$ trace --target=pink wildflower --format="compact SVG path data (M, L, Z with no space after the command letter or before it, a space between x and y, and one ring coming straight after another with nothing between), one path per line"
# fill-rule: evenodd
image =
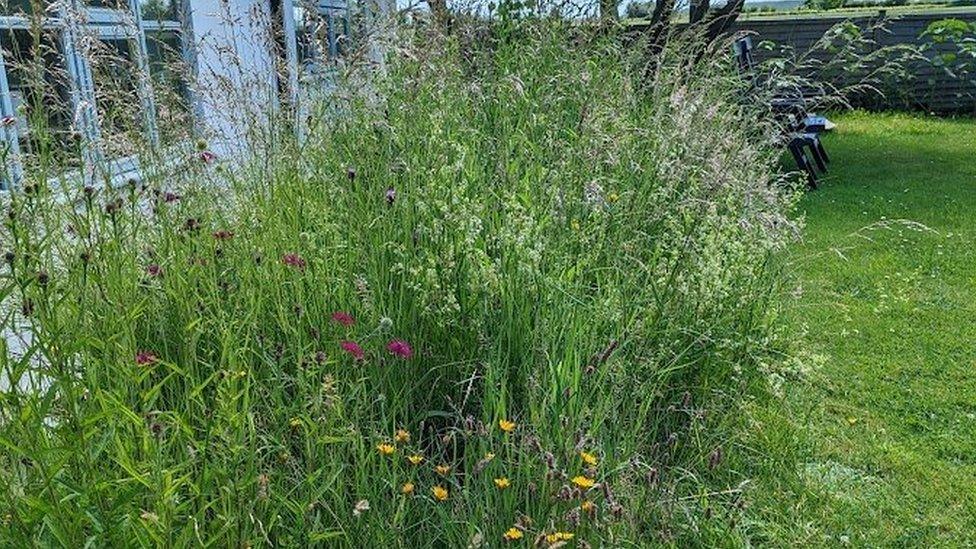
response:
M199 157L200 161L206 164L211 164L217 159L217 155L211 151L206 150L199 153Z
M413 355L413 351L410 345L406 341L398 339L394 339L387 344L387 350L394 355L404 359L410 359Z
M157 264L151 264L146 267L146 272L148 276L156 278L157 277L161 277L163 273L163 270L161 266Z
M140 366L148 366L153 364L157 362L158 358L153 353L146 351L139 351L135 357L136 364Z
M341 311L337 311L332 314L332 320L346 327L353 325L355 321L354 317L350 314L346 312Z
M306 266L306 261L302 257L297 254L293 253L287 253L282 256L282 263L288 266L296 268L303 271Z
M353 356L357 360L362 360L364 357L364 352L360 346L356 343L352 341L342 341L339 346L345 351Z

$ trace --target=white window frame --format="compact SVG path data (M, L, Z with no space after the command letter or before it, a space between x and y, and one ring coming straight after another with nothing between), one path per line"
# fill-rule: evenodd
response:
M137 92L140 101L144 128L152 148L159 147L159 137L149 72L148 55L139 0L128 0L128 10L87 7L82 0L69 0L63 4L66 9L52 14L44 19L42 27L56 30L61 44L63 60L69 76L69 83L75 126L82 136L82 166L84 183L92 183L96 175L111 178L119 168L136 164L132 158L106 158L101 142L101 130L98 118L94 83L89 60L81 53L82 36L89 34L101 40L129 40L133 46L133 56L137 72ZM18 131L13 127L5 127L0 134L8 149L4 181L0 182L0 189L16 185L24 178ZM0 116L14 116L5 63L0 58ZM26 16L0 16L0 30L32 29L31 23ZM180 22L145 22L154 30L183 30Z

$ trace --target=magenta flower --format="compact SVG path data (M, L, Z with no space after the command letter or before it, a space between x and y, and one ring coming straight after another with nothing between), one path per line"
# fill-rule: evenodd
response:
M332 314L332 320L346 327L352 326L355 322L354 317L350 314L346 312L341 311L337 311Z
M199 157L200 161L206 164L211 164L217 159L217 155L211 151L206 150L199 153Z
M153 364L157 362L158 358L153 353L146 351L139 351L135 357L135 361L137 365L142 366L148 366Z
M362 348L356 343L352 341L342 341L339 346L345 351L351 355L357 360L363 360L364 356L364 352Z
M161 266L157 264L151 264L147 266L146 271L147 275L154 278L163 276L163 270Z
M287 253L282 256L282 262L283 264L303 271L306 266L306 261L302 257L297 254L293 253Z
M235 236L233 232L225 230L218 230L213 233L213 238L217 240L230 240Z
M390 353L403 359L410 359L413 355L413 351L410 345L406 341L398 339L394 339L387 344L387 349Z

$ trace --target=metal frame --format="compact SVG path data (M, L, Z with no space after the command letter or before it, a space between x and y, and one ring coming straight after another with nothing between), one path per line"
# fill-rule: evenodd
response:
M142 21L140 0L127 0L127 9L97 8L86 7L85 0L63 0L60 10L45 16L41 24L43 28L56 30L69 76L69 89L74 115L73 124L82 135L83 178L87 184L98 176L108 179L114 176L113 170L131 160L124 158L106 158L97 111L95 88L91 65L83 52L85 35L93 35L102 40L130 40L137 71L137 88L150 145L157 150L159 146L159 130L152 90L146 31L178 31L180 35L183 56L194 73L198 72L191 12L191 0L176 0L178 21ZM296 130L302 138L302 88L309 84L314 88L323 82L318 76L304 83L299 58L295 12L296 6L300 5L325 21L327 25L327 51L313 51L315 59L311 74L318 74L321 66L327 73L329 64L340 56L339 36L350 37L350 7L347 0L281 0L289 97L297 117ZM16 126L0 127L0 146L7 147L7 162L2 171L1 189L17 184L23 177L20 137ZM0 53L0 116L15 116L3 55ZM35 23L25 16L0 16L0 30L31 29ZM193 95L191 86L189 99L195 125L202 119L202 106Z
M12 116L15 121L13 125L0 124L0 133L4 142L5 149L5 168L4 179L0 180L0 190L6 190L9 184L14 184L22 179L23 173L23 167L20 155L19 137L16 119L16 114L13 109L11 97L7 78L5 61L2 52L0 52L0 115L5 120Z
M70 76L69 89L75 118L74 123L83 137L82 144L83 176L86 184L91 182L96 174L111 178L111 166L124 159L107 159L101 144L101 130L98 118L94 82L91 66L86 56L82 54L82 37L88 32L101 40L128 40L132 46L133 56L137 72L137 94L140 100L144 126L151 148L159 148L159 135L149 70L148 51L145 38L146 26L153 30L184 30L182 22L142 22L140 0L128 0L128 10L105 8L92 8L85 6L83 0L68 0L62 9L43 19L42 28L58 30L66 70ZM0 180L0 190L19 183L23 175L19 138L16 128L4 127L0 133L8 151L4 182ZM5 63L0 58L0 116L14 116ZM32 28L32 22L25 16L0 16L0 30L24 30Z

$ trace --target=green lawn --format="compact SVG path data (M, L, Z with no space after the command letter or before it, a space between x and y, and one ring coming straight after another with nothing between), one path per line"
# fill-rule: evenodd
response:
M976 542L976 120L951 121L902 115L851 114L838 118L838 130L826 140L833 159L831 174L820 190L808 194L799 205L805 219L804 241L790 264L797 278L783 293L788 302L792 357L782 383L785 405L755 404L749 441L762 451L751 466L757 468L752 521L747 524L752 539L775 544L887 547L973 546Z

